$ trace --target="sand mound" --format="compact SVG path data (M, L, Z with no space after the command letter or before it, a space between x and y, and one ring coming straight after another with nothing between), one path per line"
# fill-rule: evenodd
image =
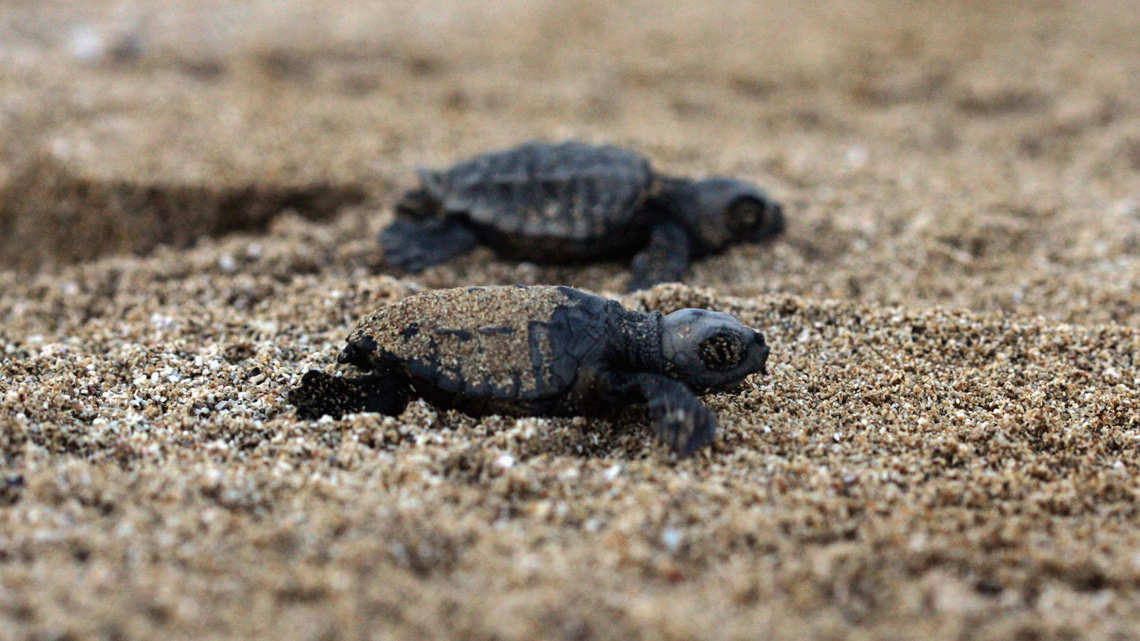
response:
M361 187L321 184L286 186L258 184L216 187L204 185L100 181L77 176L51 158L38 158L24 163L0 191L0 265L26 269L90 259L111 253L148 252L160 245L185 247L203 237L220 236L237 231L264 231L272 218L287 211L316 220L327 219L344 206L359 204L367 198Z

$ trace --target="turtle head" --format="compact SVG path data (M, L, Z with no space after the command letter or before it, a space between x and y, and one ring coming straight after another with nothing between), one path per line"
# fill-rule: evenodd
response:
M785 229L785 221L781 206L767 196L766 192L747 182L731 178L715 177L682 184L678 189L677 200L679 212L687 227L696 237L699 253L718 252L732 243L756 243L780 234Z
M741 382L749 375L758 371L763 371L769 352L762 333L746 326L732 315L700 309L681 309L665 316L662 321L662 354L667 375L687 384L699 393L725 390Z

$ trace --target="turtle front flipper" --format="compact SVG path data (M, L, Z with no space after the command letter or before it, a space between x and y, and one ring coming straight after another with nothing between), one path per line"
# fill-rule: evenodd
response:
M717 423L716 415L705 407L688 386L675 380L655 374L633 374L623 384L625 395L640 396L648 405L649 412L656 425L658 435L675 451L684 456L689 456L715 439Z
M680 281L688 270L691 260L691 242L687 233L680 225L672 222L664 222L653 227L648 245L642 251L635 255L631 263L632 276L627 290L631 292L648 288L660 283Z
M415 221L400 217L380 233L379 241L382 247L384 260L389 266L413 273L417 273L431 266L442 263L467 252L474 248L478 241L475 231L467 221L454 217Z
M318 419L325 415L338 419L346 414L360 412L377 412L389 415L398 415L403 411L409 397L405 381L390 373L374 373L359 377L337 377L315 370L311 370L303 376L301 385L288 393L288 401L295 406L298 418L310 420Z

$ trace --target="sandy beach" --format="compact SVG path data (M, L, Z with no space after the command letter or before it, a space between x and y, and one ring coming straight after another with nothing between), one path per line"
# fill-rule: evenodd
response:
M1140 267L1140 8L1127 0L924 3L905 0L665 2L258 0L240 3L13 0L0 4L0 639L874 639L1140 639ZM414 401L402 415L299 421L284 397L310 367L329 372L353 324L378 306L431 288L508 283L575 285L645 311L701 307L729 312L763 331L772 350L767 375L750 378L742 391L704 397L722 423L717 443L689 460L668 452L639 408L612 419L470 417ZM627 265L540 266L501 260L485 248L412 277L385 269L376 238L416 171L535 138L626 145L671 174L734 176L759 183L786 207L787 235L698 262L684 282L625 296Z

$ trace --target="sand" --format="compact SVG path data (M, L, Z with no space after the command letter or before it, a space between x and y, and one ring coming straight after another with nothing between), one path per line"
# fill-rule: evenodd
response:
M11 0L0 9L0 639L843 638L1140 638L1140 383L1134 361L1140 339L1140 12L1133 3L836 1L781 2L423 1L81 2ZM767 376L752 377L743 392L705 397L723 425L718 442L695 458L680 461L654 438L644 410L605 420L468 417L415 402L398 418L364 413L335 421L298 421L283 398L309 367L336 372L335 358L354 323L379 305L432 287L558 282L617 297L629 276L621 263L549 268L498 260L485 249L413 277L385 271L375 239L418 164L436 166L535 137L625 144L679 175L733 174L760 183L787 207L789 233L775 243L736 249L695 266L685 283L621 298L629 306L667 311L692 304L733 313L764 331L772 350Z

